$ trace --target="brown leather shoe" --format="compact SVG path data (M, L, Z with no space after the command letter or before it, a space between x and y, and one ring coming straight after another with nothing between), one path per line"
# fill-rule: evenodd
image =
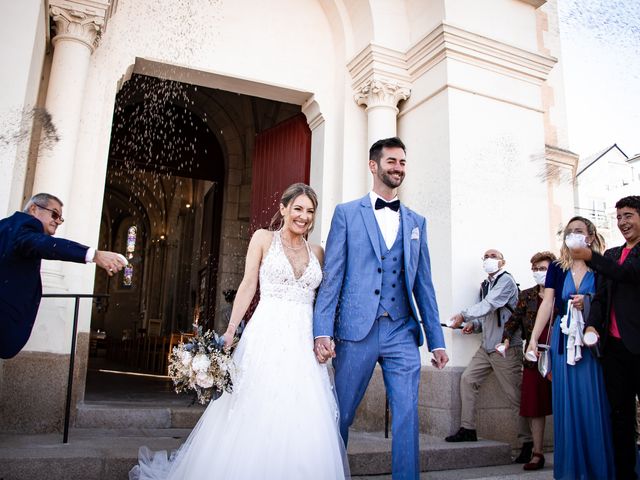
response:
M538 470L543 468L545 464L545 458L543 454L544 453L536 453L534 452L532 457L532 461L528 463L523 466L523 469L529 471L534 470ZM538 460L534 462L535 458L536 459Z

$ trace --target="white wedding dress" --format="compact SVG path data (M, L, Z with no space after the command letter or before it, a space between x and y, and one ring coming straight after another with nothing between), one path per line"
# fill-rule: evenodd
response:
M321 267L308 246L309 262L301 276L296 278L293 268L283 249L279 232L274 232L272 244L260 268L260 301L245 330L234 354L235 369L233 393L225 393L218 399L210 403L185 443L168 460L166 451L152 453L144 446L139 451L139 464L132 469L129 475L130 480L250 480L315 479L320 480L343 479L349 476L348 464L338 426L338 409L327 367L318 363L313 352L312 316L315 292L322 279Z

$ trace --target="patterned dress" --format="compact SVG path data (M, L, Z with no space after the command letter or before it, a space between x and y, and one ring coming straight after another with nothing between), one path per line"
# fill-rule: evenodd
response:
M537 369L537 364L523 359L523 377L521 387L520 415L524 417L542 417L552 414L552 393L551 382L541 376ZM540 289L536 286L525 290L520 293L516 307L513 314L505 325L503 339L511 338L518 329L522 330L522 335L525 345L525 350L530 340L541 299L538 293ZM546 343L548 337L549 325L546 325L540 336L540 343Z

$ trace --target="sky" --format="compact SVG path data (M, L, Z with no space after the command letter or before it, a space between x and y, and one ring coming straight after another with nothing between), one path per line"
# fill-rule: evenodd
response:
M640 152L640 0L558 0L561 36L561 44L570 149L582 157L588 156L616 143L630 157Z

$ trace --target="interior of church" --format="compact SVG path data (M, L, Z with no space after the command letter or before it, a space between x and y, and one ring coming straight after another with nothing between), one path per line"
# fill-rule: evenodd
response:
M242 277L246 249L251 232L265 225L275 211L279 192L291 181L308 181L309 152L290 159L291 143L297 141L296 130L310 138L309 128L299 106L276 101L142 75L134 74L120 89L115 102L98 248L125 253L130 265L118 275L109 278L96 272L94 293L109 296L92 307L89 369L105 368L166 376L168 352L198 327L224 332L231 306L225 293L236 289ZM283 161L262 163L260 151L266 148Z

